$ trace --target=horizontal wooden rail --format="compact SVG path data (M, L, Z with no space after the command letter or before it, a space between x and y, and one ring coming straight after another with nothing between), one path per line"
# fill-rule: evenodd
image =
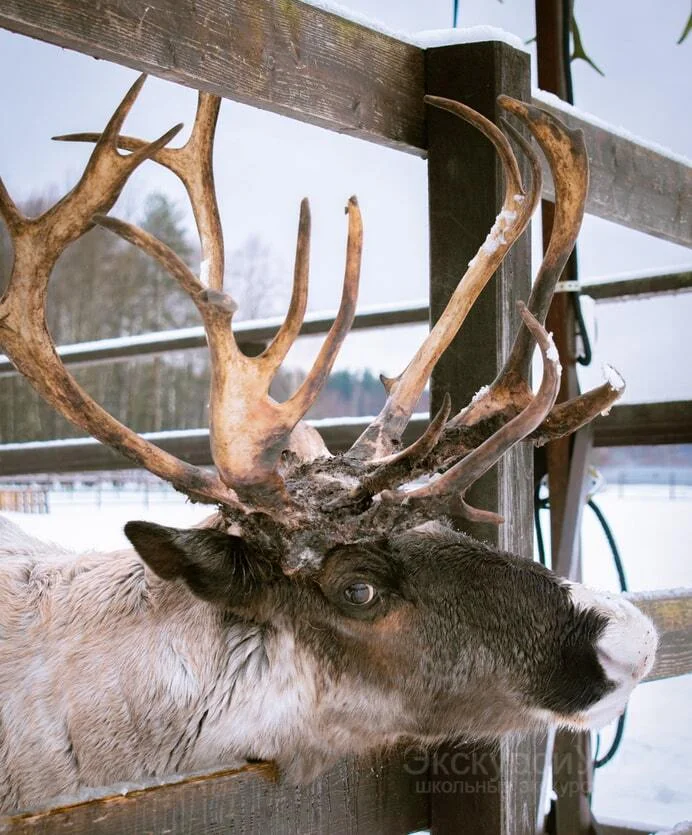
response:
M110 0L4 0L0 6L0 27L157 75L168 80L411 153L424 155L427 148L425 113L423 103L425 50L297 0L269 3L244 0L221 4L188 0L150 0L146 4ZM574 127L585 129L591 164L591 184L586 211L617 223L684 245L692 245L692 169L682 161L644 146L586 119L568 106L551 100L546 106ZM473 72L460 66L459 72ZM550 195L549 177L546 196Z
M539 92L533 103L551 112L573 129L578 128L584 131L590 166L590 181L586 209L588 213L633 229L686 246L692 246L692 166L622 136L605 126L591 122L571 106L552 96L545 102L545 94ZM553 199L552 178L544 162L544 198Z
M60 346L57 351L65 365L85 365L126 360L151 355L160 355L172 351L206 348L204 329L200 326ZM599 301L615 301L619 299L641 298L675 292L692 290L692 272L667 273L583 284L583 292ZM362 309L355 317L352 330L429 323L429 306L426 300L414 300L393 305L380 305ZM283 321L283 317L272 317L267 319L242 321L234 324L234 331L241 347L247 348L268 341L275 335ZM306 336L326 334L333 324L335 313L328 311L318 311L306 315L300 334ZM7 357L0 353L0 377L17 373Z
M42 473L60 473L131 469L132 463L112 449L91 438L70 439L0 445L0 477L25 476ZM615 406L607 418L598 418L594 425L594 446L642 446L677 443L692 443L692 402L680 402ZM172 454L199 466L210 466L212 462L210 453L208 429L201 429L145 433L145 437ZM310 421L320 432L328 447L334 452L345 451L369 424L370 417L338 417ZM428 423L427 414L414 414L404 435L404 441L410 442L421 435Z
M53 441L0 445L0 476L27 475L42 473L52 473L132 469L132 462L93 438L79 438ZM143 434L143 436L169 452L199 466L212 466L208 428ZM371 418L339 418L310 421L320 432L329 448L334 452L346 450L364 430ZM421 435L428 421L427 415L419 414L413 416L404 436L408 442Z
M221 771L128 791L105 791L103 797L89 802L64 804L38 812L0 817L0 833L43 835L114 835L118 833L172 833L176 835L219 835L224 832L239 835L270 835L281 832L314 832L350 835L357 820L359 832L403 833L426 828L429 824L429 799L420 789L420 765L407 769L403 756L394 753L390 758L374 757L371 762L342 762L331 772L309 786L297 788L277 782L276 770L270 765L259 764L232 771Z
M188 86L337 131L421 154L424 149L424 55L421 49L296 0L269 3L246 0L222 3L194 0L149 0L145 3L120 0L26 0L3 0L0 9L0 27L146 72Z
M608 416L597 418L594 424L595 432L595 444L602 447L621 446L645 446L692 443L692 401L671 401L669 402L638 404L625 404L614 407Z
M678 589L678 590L631 593L626 595L636 606L653 620L659 633L659 646L654 667L644 681L650 681L679 676L692 673L692 589Z
M692 291L692 271L661 274L616 280L608 280L582 284L582 292L600 302L611 302L623 300L651 298L667 294Z
M195 327L67 345L57 348L64 365L84 365L125 360L143 356L163 354L170 351L206 348L207 344L203 327ZM351 330L425 323L429 322L429 309L426 301L413 301L392 305L382 305L365 309L356 314ZM243 321L234 324L234 332L241 347L251 346L268 341L276 334L283 321L283 317L273 317L268 319ZM301 336L326 334L333 324L335 314L331 312L316 312L307 314L300 332ZM15 368L6 356L0 355L0 376L16 374Z

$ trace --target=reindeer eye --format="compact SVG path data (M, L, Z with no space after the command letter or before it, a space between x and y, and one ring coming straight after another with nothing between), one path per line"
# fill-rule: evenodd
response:
M371 602L375 596L375 589L372 585L365 583L355 583L344 589L344 596L349 603L356 605L365 605Z

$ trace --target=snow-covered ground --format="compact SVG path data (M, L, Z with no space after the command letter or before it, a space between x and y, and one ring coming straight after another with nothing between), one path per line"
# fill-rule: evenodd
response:
M663 828L692 817L692 677L687 677L646 684L636 690L631 701L624 740L616 757L596 774L594 804L597 815L644 822ZM692 539L692 489L678 487L675 499L670 497L668 487L630 486L608 488L597 496L597 502L609 520L621 552L631 590L661 589L681 586L692 587L692 561L689 556ZM99 491L52 492L49 515L6 514L33 535L81 550L94 547L113 549L127 544L121 530L126 521L140 518L183 527L201 520L209 511L190 504L171 490L153 488L145 495L141 489L115 492L103 488ZM592 512L585 510L583 544L585 581L591 585L616 589L616 578L607 544ZM603 732L602 753L608 745L611 732Z

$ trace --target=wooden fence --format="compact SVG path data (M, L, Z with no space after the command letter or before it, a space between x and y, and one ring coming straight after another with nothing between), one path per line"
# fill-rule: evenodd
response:
M45 514L49 512L47 490L43 488L24 487L18 488L0 489L0 511L10 511L24 513L33 513Z
M456 284L459 266L468 263L500 209L501 173L493 152L476 132L442 112L423 109L424 92L455 98L497 121L496 95L503 93L530 101L529 56L499 42L438 47L424 50L295 0L234 0L223 3L200 3L196 0L148 0L147 4L120 0L2 0L0 26L232 99L428 158L431 261L430 316L435 321ZM345 763L308 788L297 791L277 783L267 767L255 767L147 787L77 805L0 819L0 832L112 832L403 833L426 827L437 833L522 835L542 831L541 779L547 748L545 738L530 736L481 753L490 764L480 792L466 783L449 792L438 773L421 774L402 753L370 763ZM680 210L692 196L692 171L680 163L588 122L553 102L549 109L586 132L591 164L591 184L586 211L649 234L687 245L692 244L692 213ZM449 390L457 408L494 375L503 362L516 326L515 300L529 296L530 246L525 238L515 246L471 313L464 330L444 356L432 379L432 409ZM514 522L497 534L497 544L530 558L532 551L532 456L527 446L520 446L474 488L473 505L497 508ZM666 651L658 676L690 672L691 598L688 594L641 601L661 627ZM2 451L1 468L25 453L15 445ZM561 833L584 831L572 825L558 821ZM49 468L65 461L65 445ZM466 217L462 236L456 226L458 217ZM551 195L548 177L544 197Z

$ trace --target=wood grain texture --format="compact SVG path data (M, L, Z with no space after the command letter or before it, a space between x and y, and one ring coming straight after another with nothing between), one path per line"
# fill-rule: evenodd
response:
M551 112L573 129L579 128L584 131L589 157L591 176L586 208L587 212L627 227L686 246L692 246L692 167L591 123L576 115L568 104L558 106L534 100L536 105ZM548 200L553 198L552 178L544 165L544 195Z
M641 300L668 294L692 291L692 271L673 273L663 273L658 275L645 277L583 284L582 289L583 294L592 297L598 302L605 302L626 301L632 299Z
M53 809L42 813L0 818L0 832L15 835L156 835L226 835L231 832L240 835L295 835L358 835L365 833L399 835L426 827L428 816L428 798L417 790L418 777L404 766L403 757L394 757L390 761L374 760L367 764L342 763L333 771L310 786L298 789L275 782L272 767L259 765L232 772L222 772L121 795L113 795L89 802Z
M145 3L116 0L4 0L0 6L0 27L157 75L168 80L345 133L420 154L424 149L423 76L423 50L295 0L149 0Z
M223 0L151 0L147 4L122 0L4 0L0 6L0 27L137 69L188 86L421 156L427 151L425 114L423 104L425 51L296 0ZM546 106L570 124L585 129L591 165L591 183L586 212L683 245L692 245L692 168L589 123L560 108ZM464 62L456 70L473 81L476 68ZM544 196L550 197L550 177Z
M207 343L203 326L182 329L80 343L58 347L58 352L64 365L91 365L103 362L112 362L138 357L164 354L171 351L207 348ZM386 306L364 310L356 314L351 327L351 331L409 324L420 324L429 322L429 309L427 303L410 303L397 309ZM255 321L242 321L234 324L233 330L239 347L247 354L249 345L264 344L275 337L285 317L274 317ZM300 331L301 336L327 334L334 321L334 314L307 313ZM18 375L9 358L0 354L0 377Z
M614 406L609 417L598 417L594 423L594 443L595 447L692 443L692 403L685 401L659 404L637 404ZM41 473L65 473L85 471L130 469L132 465L130 461L97 441L87 438L52 442L0 445L0 476L17 476ZM196 465L207 466L212 465L207 428L191 431L167 432L160 439L155 433L146 436L167 451ZM347 450L368 425L370 418L364 417L359 420L350 419L346 422L339 418L318 421L317 426L329 449L335 452ZM428 423L427 416L414 415L404 435L404 441L409 444L421 436Z
M626 595L632 602L653 620L659 632L659 646L654 667L645 680L650 681L692 673L692 589L679 589L679 590L633 593Z
M692 401L671 401L661 403L635 404L625 404L614 407L608 416L598 417L594 422L595 446L625 446L675 444L692 444Z
M502 167L492 146L479 132L449 113L431 108L428 114L429 162L428 166L431 268L430 291L431 320L436 322L471 259L490 230L504 200ZM431 383L432 414L436 412L446 391L452 396L453 412L465 405L482 385L492 382L509 352L518 323L516 300L528 298L530 280L530 250L527 236L519 240L479 297L459 333L436 366ZM482 775L453 775L464 787L446 792L447 779L433 774L442 790L432 795L432 832L436 834L467 832L482 835L534 833L537 817L538 778L536 764L540 759L535 736L522 739L504 742L500 751L483 751L495 775L492 780ZM463 102L494 121L499 118L496 96L503 93L525 100L529 97L529 56L499 42L432 48L426 55L426 92ZM530 558L532 551L532 455L529 447L517 446L468 492L471 505L497 511L513 522L496 531L487 526L463 525L470 533L496 541L498 545ZM462 66L474 66L473 75L459 71ZM455 748L443 748L441 754L453 753ZM462 756L471 750L460 748Z

